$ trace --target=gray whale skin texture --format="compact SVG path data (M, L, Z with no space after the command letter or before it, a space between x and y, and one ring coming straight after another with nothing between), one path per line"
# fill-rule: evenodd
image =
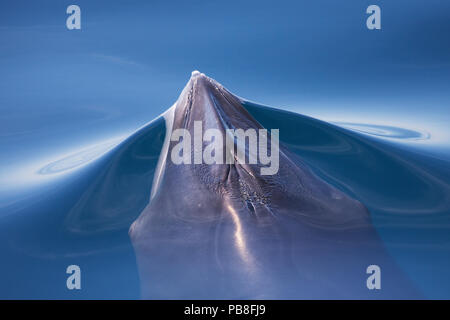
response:
M363 205L314 175L302 161L295 158L280 142L279 169L275 175L260 175L260 164L188 164L174 165L169 157L176 142L170 142L171 129L185 128L193 135L194 121L202 121L203 129L216 128L223 132L228 128L234 129L263 128L241 105L241 100L214 80L198 72L194 72L174 106L166 114L166 140L159 159L158 171L155 175L150 202L131 226L129 232L135 250L139 272L142 297L148 299L341 299L416 298L417 292L386 252L370 221L369 211ZM374 264L381 267L381 290L369 290L366 285L368 266Z

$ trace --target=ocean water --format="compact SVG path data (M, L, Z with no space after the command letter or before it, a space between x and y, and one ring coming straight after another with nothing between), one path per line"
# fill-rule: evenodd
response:
M149 201L153 175L165 134L164 118L158 117L129 135L105 141L70 154L3 175L0 212L0 250L1 254L0 277L0 298L101 299L135 299L140 297L139 280L134 252L128 234L129 227ZM390 254L401 269L426 298L450 298L450 279L447 272L450 266L450 156L438 148L429 150L427 143L433 139L429 133L396 127L353 123L330 123L295 113L259 105L247 101L242 104L265 128L280 128L280 142L300 157L320 177L363 203L370 211L372 222ZM82 271L82 290L67 290L66 285L66 267L72 264L79 265Z
M56 0L26 1L0 1L0 298L100 298L140 298L140 287L135 255L128 234L128 228L149 201L153 174L165 134L164 120L157 117L176 100L191 71L197 69L216 79L233 92L277 109L246 102L245 107L266 128L279 128L281 141L323 179L364 204L370 211L372 222L390 254L400 268L426 298L450 298L450 125L450 18L450 2L439 0L417 1L358 0L334 1L257 0L217 2L212 1L76 0L81 9L81 30L67 30L67 3ZM66 290L67 265L78 264L82 271L82 290ZM367 30L367 7L373 3L381 7L381 30Z

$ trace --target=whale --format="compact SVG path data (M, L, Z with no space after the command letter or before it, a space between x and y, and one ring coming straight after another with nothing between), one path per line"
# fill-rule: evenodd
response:
M136 255L142 298L150 299L413 299L418 297L419 293L385 248L372 223L370 212L361 202L320 177L296 154L281 141L275 150L270 144L274 138L270 133L267 137L270 152L278 152L278 171L265 176L260 169L266 165L258 160L254 163L174 163L172 155L179 142L170 138L177 128L194 134L195 124L201 123L204 129L214 129L226 135L229 129L258 130L265 129L246 109L242 99L213 79L195 70L174 105L164 113L165 134L151 188L148 192L149 202L130 226L129 235ZM231 147L223 144L222 153L235 156L239 153L249 156L249 146L233 143ZM380 274L371 274L374 265ZM209 141L202 141L201 147L206 147ZM377 286L371 285L376 275ZM281 137L284 129L279 128Z

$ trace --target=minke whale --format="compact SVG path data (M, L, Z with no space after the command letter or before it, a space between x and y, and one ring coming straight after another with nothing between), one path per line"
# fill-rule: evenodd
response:
M166 135L149 195L150 201L130 227L129 233L136 255L139 272L142 297L148 299L337 299L417 298L418 294L414 287L386 251L371 222L370 214L365 206L315 175L307 165L279 142L279 170L273 175L261 175L261 163L231 163L210 164L202 163L176 164L171 161L172 150L179 143L170 139L171 133L178 129L184 129L194 134L194 124L201 122L204 129L213 128L225 134L227 129L263 129L243 106L242 99L233 94L216 81L195 70L176 102L165 114ZM372 265L380 266L380 282L378 288L369 289L367 268ZM248 146L235 145L230 148L224 144L223 154L242 152L249 154Z

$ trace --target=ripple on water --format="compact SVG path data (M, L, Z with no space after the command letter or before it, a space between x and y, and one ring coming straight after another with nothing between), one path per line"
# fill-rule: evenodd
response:
M58 173L72 169L80 166L93 160L106 152L115 146L119 142L116 140L98 144L87 148L63 158L50 163L41 168L37 173L45 175Z
M393 126L382 125L368 124L359 123L341 122L334 122L336 125L355 131L383 138L395 139L404 140L426 140L430 139L430 134L426 132L422 132Z

